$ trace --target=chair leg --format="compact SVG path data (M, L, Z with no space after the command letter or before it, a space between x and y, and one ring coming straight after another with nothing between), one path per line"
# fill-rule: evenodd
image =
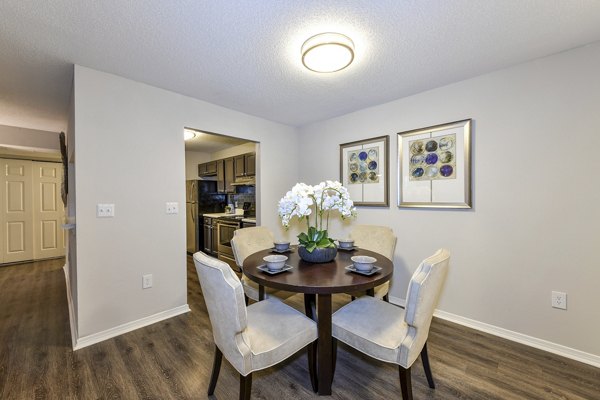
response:
M240 374L240 387L239 400L250 400L251 395L252 377L252 373L251 373L246 376L244 376Z
M249 298L248 296L244 294L245 304L247 307L249 304Z
M412 394L411 375L411 371L410 367L406 369L399 365L399 375L401 388L402 398L404 400L412 400Z
M383 297L383 299L384 301L389 303L389 295L387 292Z
M422 362L428 383L429 387L433 389L435 389L435 384L433 379L429 361L427 349L427 343L425 343L421 352L421 356Z
M208 395L213 395L219 375L221 365L222 357L222 353L219 348L215 345L215 352L212 371L208 391Z
M308 366L310 379L312 388L315 393L318 391L317 364L316 362L318 358L316 357L317 353L318 340L316 340L307 346L308 354Z

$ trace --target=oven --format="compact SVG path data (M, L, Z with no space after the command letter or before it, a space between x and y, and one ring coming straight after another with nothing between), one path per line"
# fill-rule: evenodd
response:
M239 269L236 264L235 259L231 245L231 239L233 238L235 230L241 228L241 218L231 217L221 217L216 220L217 226L217 245L218 259L227 262L234 270L239 271Z

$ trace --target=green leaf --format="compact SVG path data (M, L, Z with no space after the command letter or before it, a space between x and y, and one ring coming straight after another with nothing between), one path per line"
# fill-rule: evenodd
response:
M324 237L324 232L322 231L318 231L314 239L315 242L319 243Z
M317 246L322 248L326 248L331 246L331 243L329 239L327 238L322 238L318 243L317 241Z
M314 241L317 233L318 232L316 228L311 226L308 230L308 236L309 240L310 240Z
M300 242L308 242L309 240L308 236L304 231L297 236Z
M313 242L312 242L306 246L306 250L310 253L312 253L312 251L318 246Z

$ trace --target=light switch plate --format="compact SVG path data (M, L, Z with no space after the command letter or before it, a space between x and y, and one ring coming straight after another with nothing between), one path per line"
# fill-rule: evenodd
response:
M178 203L176 202L167 202L166 205L166 213L169 214L178 214Z
M98 203L97 206L96 214L98 218L110 218L115 216L115 206L114 204Z
M142 288L145 289L151 288L153 285L153 275L151 274L147 274L142 276Z

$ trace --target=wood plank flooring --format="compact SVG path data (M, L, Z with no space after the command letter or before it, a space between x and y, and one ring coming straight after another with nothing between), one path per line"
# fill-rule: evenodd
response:
M188 302L193 312L72 352L62 259L0 267L0 399L205 399L212 364L213 346L209 322L193 264L188 256ZM600 369L563 358L441 320L435 319L432 325L428 347L432 369L437 388L429 390L420 360L415 363L412 375L414 399L600 399ZM335 377L332 388L332 399L400 399L397 367L370 359L340 343ZM318 399L310 387L305 353L299 353L278 366L253 374L252 399ZM238 373L224 360L214 399L238 399ZM334 296L334 310L350 300L346 295ZM301 296L294 296L288 303L303 311L303 302Z

